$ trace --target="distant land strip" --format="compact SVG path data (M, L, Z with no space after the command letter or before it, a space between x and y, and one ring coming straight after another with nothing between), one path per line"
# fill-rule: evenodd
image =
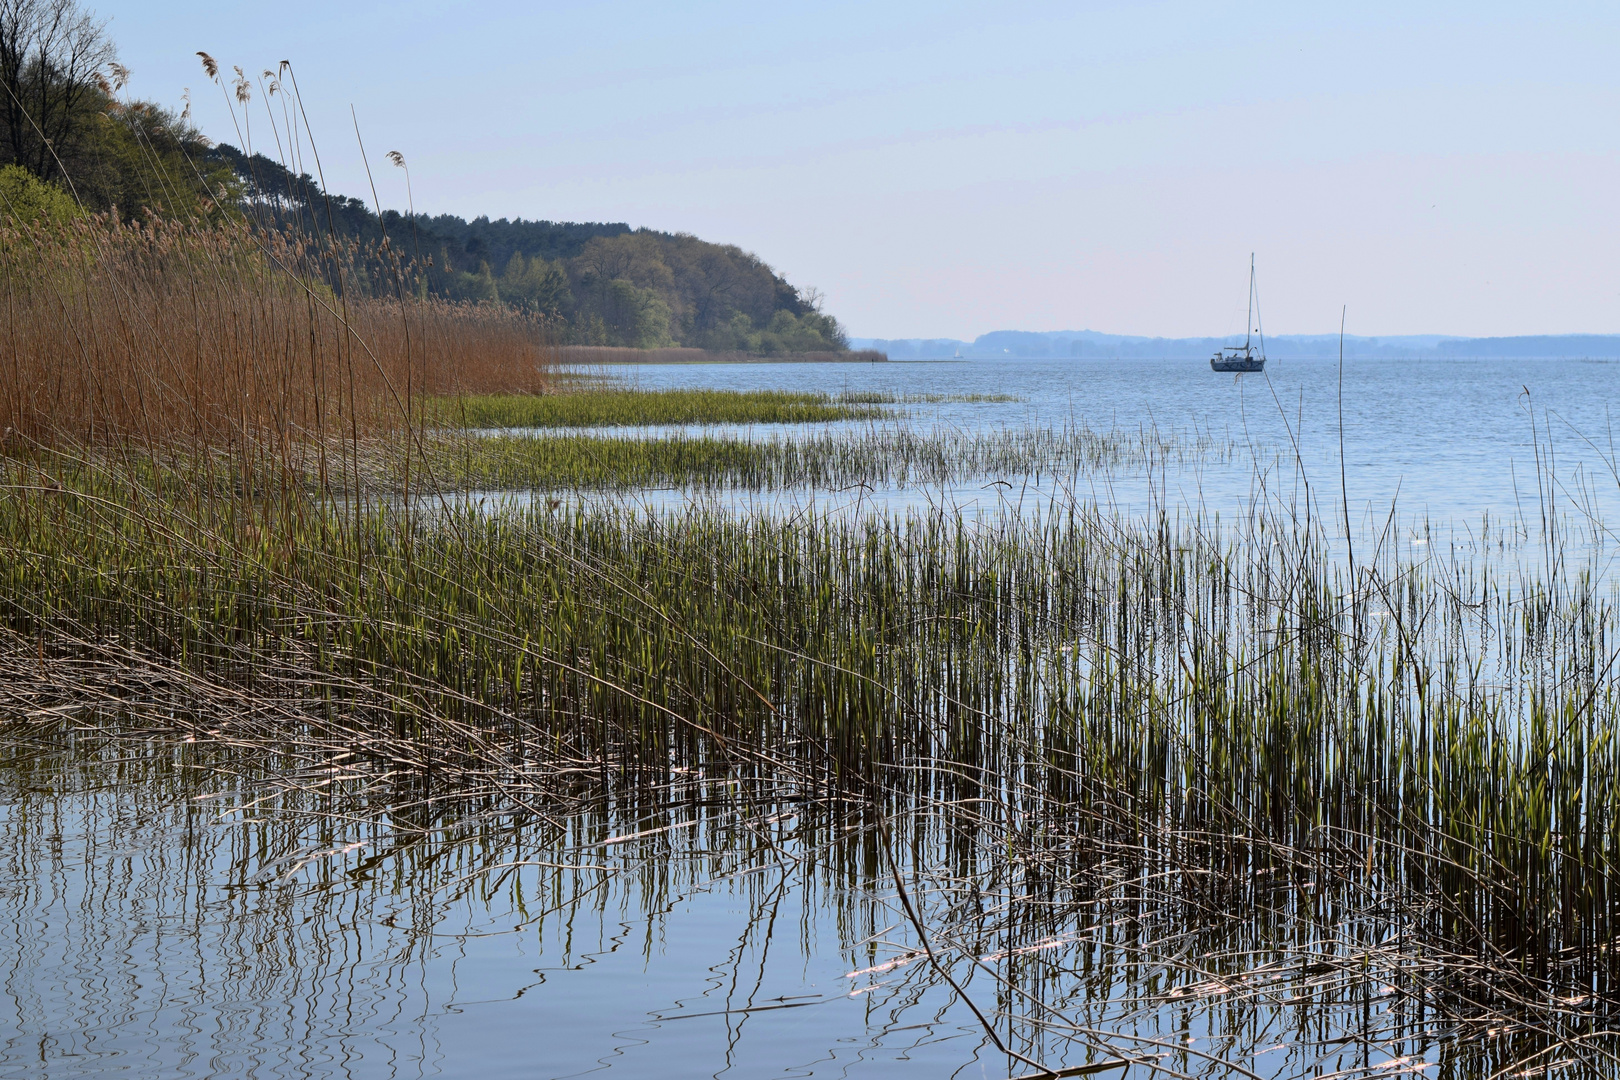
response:
M1223 337L1171 338L1104 334L1096 331L995 331L971 341L941 338L878 339L850 338L852 349L877 349L896 360L952 358L975 359L1018 358L1133 359L1203 359L1220 347L1243 343L1242 335ZM1345 357L1355 359L1620 359L1620 334L1571 334L1473 338L1438 335L1345 336ZM1338 334L1266 336L1265 353L1274 358L1332 358L1338 355Z

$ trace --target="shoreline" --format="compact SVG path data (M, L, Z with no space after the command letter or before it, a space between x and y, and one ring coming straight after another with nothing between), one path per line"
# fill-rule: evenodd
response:
M821 351L759 355L738 351L722 351L680 347L640 349L626 347L569 345L555 347L556 363L566 366L589 366L639 364L790 363L870 363L889 362L888 355L877 350Z

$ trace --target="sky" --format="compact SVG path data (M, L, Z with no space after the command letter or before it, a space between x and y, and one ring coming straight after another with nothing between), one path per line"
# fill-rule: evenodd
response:
M189 87L196 121L211 138L241 144L222 91L201 72L197 49L254 73L292 61L330 188L370 199L352 108L384 207L406 208L407 185L383 154L405 155L417 211L555 220L616 221L741 245L800 285L822 289L828 309L857 337L974 337L987 331L1081 329L1175 337L1242 332L1250 252L1254 255L1268 334L1336 331L1345 306L1350 333L1491 335L1620 331L1620 3L1601 3L968 3L449 2L413 0L240 4L217 0L108 0L88 5L108 21L136 96L175 106ZM259 91L254 92L255 148L273 153Z

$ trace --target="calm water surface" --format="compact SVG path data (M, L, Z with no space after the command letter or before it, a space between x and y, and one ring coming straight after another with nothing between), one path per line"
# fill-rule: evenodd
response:
M66 751L0 768L0 1076L681 1077L950 1076L999 1078L1029 1070L995 1051L975 1018L921 961L867 830L826 810L803 814L787 803L744 815L679 803L650 814L605 802L561 833L516 821L464 825L400 820L389 813L319 815L284 798L285 785L234 778L223 791L164 750L131 764L122 750L87 755ZM1017 403L909 405L913 423L970 429L1078 422L1099 430L1216 433L1242 449L1227 460L1162 471L1154 482L1172 506L1237 514L1262 483L1269 496L1339 514L1339 373L1334 362L1275 363L1265 377L1213 375L1203 362L971 362L862 365L732 365L623 368L610 372L639 385L1017 395ZM1396 511L1409 540L1424 527L1474 529L1486 515L1533 532L1544 513L1600 534L1620 518L1610 439L1610 409L1620 403L1620 365L1608 362L1353 362L1343 371L1344 463L1353 517L1368 530ZM1196 1053L1237 1056L1255 1075L1422 1070L1435 1043L1419 1028L1355 1052L1332 1042L1336 1014L1324 1007L1320 1029L1308 1034L1262 1012L1234 1020L1214 1006L1136 1008L1142 973L1107 967L1099 923L1072 925L1034 950L1054 964L1054 993L1073 1014L1161 1053L1169 1040L1188 1048L1162 1062L1184 1072L1227 1076ZM918 500L1005 509L1009 496L968 484L954 491L863 496L863 507ZM1085 490L1129 508L1151 502L1141 469ZM999 1002L995 983L970 967L958 973L987 1010ZM1082 1043L1048 1044L1053 1064L1092 1061ZM990 924L979 947L990 958L1012 937ZM1382 1024L1386 1007L1361 1000L1358 1023ZM652 505L678 503L682 495L640 493ZM784 437L793 431L761 426L750 437ZM1149 1076L1138 1066L1103 1076Z
M602 370L646 388L703 387L962 395L1011 394L1019 402L908 405L913 424L975 429L1076 423L1101 431L1217 434L1240 448L1229 462L1169 473L1168 502L1173 506L1235 512L1254 495L1258 466L1275 490L1293 496L1302 477L1317 504L1340 517L1340 372L1336 361L1274 361L1262 375L1217 375L1203 362L1018 360L825 365L769 364L621 367ZM1551 465L1559 481L1550 489L1554 512L1577 512L1589 503L1606 512L1620 507L1613 427L1620 401L1620 361L1357 361L1343 367L1343 460L1353 521L1383 523L1393 505L1404 520L1476 526L1487 511L1495 521L1539 519L1537 473ZM1121 501L1142 506L1145 493L1128 475L1114 478ZM1078 489L1107 500L1111 494L1081 476ZM760 425L755 437L778 437L782 429Z
M655 811L606 799L564 828L504 818L455 821L375 812L326 795L310 770L290 789L286 772L232 770L183 752L126 745L89 754L69 748L9 767L0 778L0 904L8 930L0 944L0 1076L403 1077L1008 1076L1026 1071L990 1046L978 1021L931 971L906 920L869 818L785 799L743 810L718 798L726 784L695 784ZM983 894L972 940L953 943L984 963L957 962L954 975L985 1012L1008 1007L992 973L1009 972L1071 1022L1108 1035L1112 1053L1149 1054L1175 1072L1228 1076L1219 1059L1241 1060L1268 1076L1383 1066L1444 1045L1443 1034L1350 987L1316 987L1306 1028L1279 1005L1228 1007L1210 980L1227 955L1244 972L1273 961L1276 1001L1302 992L1299 952L1272 951L1273 925L1205 936L1177 924L1169 966L1142 962L1151 917L1133 902L1085 904L1058 926L1027 926L1006 907L1029 886L1009 880ZM937 915L947 896L940 874L965 867L932 814L899 838L916 903ZM1111 1056L1069 1037L1018 1045L1050 1063L1076 1066ZM1334 1038L1346 1028L1375 1031L1371 1049ZM1375 996L1398 974L1373 970ZM1176 985L1189 996L1167 1004Z

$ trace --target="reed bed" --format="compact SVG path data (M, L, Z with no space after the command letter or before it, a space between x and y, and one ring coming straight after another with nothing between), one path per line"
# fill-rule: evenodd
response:
M846 391L837 394L837 401L849 403L889 404L996 403L1013 403L1026 400L1018 395L1006 393L909 393L903 394L891 391Z
M227 223L211 226L154 220L135 228L94 217L47 229L9 228L0 233L0 283L7 312L0 324L0 431L15 443L220 450L229 447L288 458L301 446L333 439L356 439L403 430L417 396L463 391L536 391L548 386L550 369L537 325L494 307L346 295L344 253L310 239Z
M1562 1060L1607 1070L1606 1016L1620 992L1614 877L1620 852L1620 749L1616 743L1615 600L1584 573L1370 552L1352 579L1321 538L1272 513L1233 525L1164 516L1133 524L1074 505L972 528L948 514L784 522L707 513L457 513L408 526L379 508L354 532L316 503L298 515L242 515L229 499L179 500L170 488L136 486L128 469L81 466L11 478L0 519L1 686L32 739L59 725L307 760L305 769L269 768L290 791L340 778L358 799L472 822L488 812L529 814L576 841L563 822L609 790L649 830L677 820L686 784L712 783L714 806L749 806L750 820L817 805L833 816L806 836L850 837L872 929L901 920L854 968L968 980L1007 1045L1038 1064L1144 1061L1158 1071L1216 1075L1287 1015L1316 1070L1349 1048L1392 1060L1411 1047L1445 1045L1459 1077ZM1193 1011L1212 1033L1194 1054L1167 1020Z
M431 399L423 407L431 423L475 429L700 425L791 424L896 418L900 413L879 406L955 403L1005 403L1020 400L1013 394L901 394L879 391L847 391L836 394L766 390L742 391L683 389L650 390L605 386L572 373L558 373L544 395L462 393L454 397Z
M83 967L125 962L131 947L117 917L131 889L148 898L144 918L206 926L203 955L226 969L250 971L271 1000L317 1003L336 1014L341 1038L352 1039L352 1007L411 981L423 930L442 943L507 933L515 948L538 936L550 967L566 969L595 943L597 921L658 923L685 893L722 890L756 929L784 924L800 903L841 932L848 975L832 987L807 987L799 1002L833 1006L850 991L865 1005L843 1020L870 1050L904 1052L907 1030L924 1023L938 1037L978 1026L927 960L894 886L893 855L935 955L1019 1055L1065 1070L1136 1061L1141 1075L1379 1076L1437 1067L1452 1079L1531 1071L1537 1075L1612 1076L1614 1040L1582 1005L1550 1000L1515 1009L1468 1004L1437 990L1446 961L1371 932L1385 917L1312 867L1303 878L1259 875L1214 910L1165 880L1130 875L1133 851L1103 848L1084 882L1090 903L1065 903L1060 890L1083 882L1043 872L1016 839L978 800L846 805L812 799L792 785L676 771L665 784L614 781L586 764L554 771L546 805L567 815L512 814L506 792L452 802L339 748L227 742L178 716L115 730L89 712L58 711L6 729L0 747L0 788L19 811L4 822L4 868L25 881L43 864L77 865L72 822L97 821L96 845L118 851L187 848L187 859L140 858L77 904L78 918L42 928L41 938L90 950ZM731 946L704 974L825 959L826 944L758 934ZM388 946L362 972L387 969L395 979L356 978L343 951L309 947L361 921ZM208 1038L218 1050L260 1055L278 1044L278 1026L223 1024ZM32 1025L96 1022L104 997L68 987ZM205 901L195 879L240 883L230 920L193 914ZM770 1005L746 973L707 1008L745 1012ZM140 980L86 981L130 1013L143 1012ZM15 922L37 918L36 897L15 888L0 894L0 905ZM997 1051L986 1038L977 1055L995 1076ZM295 1035L300 1050L324 1027L318 1021ZM1076 807L1078 819L1100 817L1104 808ZM830 1038L849 1027L822 1019ZM1009 1075L1034 1070L1010 1058Z
M893 415L876 402L854 401L821 393L778 391L735 391L700 389L653 390L586 387L539 395L503 395L465 394L430 401L426 407L433 422L470 428L561 428L678 425L819 423L846 420L880 419Z
M824 792L907 790L1025 803L1015 833L1037 830L1042 858L1087 860L1092 840L1135 847L1143 874L1185 873L1181 888L1221 890L1275 870L1278 852L1306 853L1390 900L1411 939L1476 960L1492 976L1613 993L1620 966L1608 944L1620 934L1610 890L1620 838L1620 751L1614 738L1613 602L1584 579L1539 580L1454 567L1367 565L1354 588L1317 541L1256 521L1278 544L1257 545L1200 519L1134 528L1079 508L972 529L948 516L780 522L699 512L673 515L509 513L490 518L452 511L435 527L403 528L389 510L372 510L341 552L331 510L248 520L227 501L183 500L131 485L127 471L86 468L68 479L12 480L0 522L1 588L12 657L166 663L179 684L195 676L294 709L439 776L515 771L560 755L624 773L713 764L795 776ZM1080 806L1109 806L1105 820L1074 819Z
M1054 476L1070 481L1124 467L1191 463L1231 455L1234 447L1206 435L1182 436L1149 431L1100 433L1085 427L971 430L874 425L863 429L816 435L757 439L676 433L654 438L535 433L430 441L426 452L441 490L529 490L561 492L591 489L684 488L696 490L778 490L801 488L840 490L875 485L902 488L970 482L1035 483ZM380 463L371 489L384 489L393 470Z

